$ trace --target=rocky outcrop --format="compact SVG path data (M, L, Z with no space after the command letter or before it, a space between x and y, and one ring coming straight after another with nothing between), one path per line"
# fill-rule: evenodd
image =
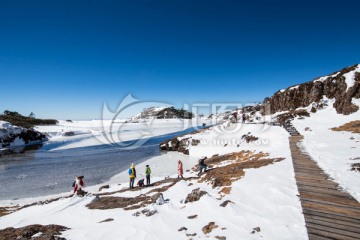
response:
M40 143L48 139L46 135L35 130L30 128L30 129L14 126L9 123L2 121L0 121L0 147L24 146L31 143Z
M65 238L57 236L61 234L61 232L68 230L68 228L63 226L57 225L45 225L47 226L37 224L35 225L31 225L19 228L15 228L11 227L1 230L0 231L0 239L33 239L46 240L50 239L57 240L65 240Z
M192 202L194 202L200 200L201 197L207 194L207 192L202 190L199 189L201 188L196 188L198 189L194 189L190 194L189 193L185 200L185 203Z
M163 151L177 151L187 155L189 155L189 151L188 149L189 143L189 139L191 138L184 138L180 140L177 137L170 140L164 142L160 144L160 149Z
M301 107L306 107L313 103L316 103L323 99L324 96L330 99L335 99L334 107L338 113L347 115L357 111L359 107L352 103L353 98L360 99L360 65L355 65L350 67L345 68L340 71L330 75L316 79L312 81L308 82L279 91L271 97L264 100L265 105L270 106L270 110L272 114L277 112L294 110Z
M141 112L141 113L133 117L132 116L132 120L145 119L170 119L175 118L186 119L190 119L194 116L193 115L192 113L183 109L179 109L172 107L162 107L158 108L154 107L150 107L145 109Z

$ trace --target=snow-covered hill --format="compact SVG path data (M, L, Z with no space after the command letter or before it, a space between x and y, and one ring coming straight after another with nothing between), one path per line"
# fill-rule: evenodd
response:
M183 109L177 109L173 107L150 107L145 109L140 113L136 115L131 118L132 121L142 119L172 119L176 118L183 119L190 119L194 116L193 115L192 113Z
M344 114L346 115L358 111L359 107L353 103L354 99L360 99L360 64L353 65L355 66L348 67L329 75L318 78L312 81L301 84L277 91L272 97L265 99L264 103L269 106L272 114L283 111L289 111L308 106L317 103L325 98L328 99L333 99L333 106L339 114Z

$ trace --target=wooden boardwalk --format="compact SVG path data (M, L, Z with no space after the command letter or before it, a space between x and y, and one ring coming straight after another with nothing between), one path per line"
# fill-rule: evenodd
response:
M290 136L290 145L294 168L295 172L295 176L300 196L301 203L308 233L309 239L314 240L337 239L348 240L360 239L360 203L347 193L341 190L338 184L331 180L327 174L307 155L301 152L296 144L304 137L300 136Z

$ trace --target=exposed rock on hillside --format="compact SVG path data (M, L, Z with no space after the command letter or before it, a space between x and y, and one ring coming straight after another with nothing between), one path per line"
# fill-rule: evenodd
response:
M47 225L45 226L37 224L35 225L30 225L25 227L17 228L12 228L12 227L1 230L0 231L0 239L33 239L46 240L50 239L57 240L64 240L66 239L55 235L60 235L62 231L69 230L66 227L58 225Z
M35 129L28 129L11 125L10 123L2 121L0 121L0 147L21 146L25 146L28 144L36 142L42 142L46 140L47 140L47 136L44 134L34 130Z
M170 119L174 118L191 119L193 116L193 114L183 109L177 109L173 107L162 107L158 108L154 107L150 107L150 108L145 109L139 114L133 117L132 120L143 119L154 119L152 118L159 119Z
M284 90L280 90L271 97L264 100L264 103L269 105L272 114L277 112L293 110L302 107L306 107L313 103L317 103L325 97L331 99L335 99L334 107L338 113L347 115L357 111L360 108L351 102L353 98L360 99L360 65L356 65L345 68L340 71L324 77L318 78L312 81L295 86L290 87Z

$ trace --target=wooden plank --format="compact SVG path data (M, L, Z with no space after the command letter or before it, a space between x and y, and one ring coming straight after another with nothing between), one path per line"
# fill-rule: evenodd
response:
M333 191L324 189L316 188L318 187L302 186L298 186L298 190L300 194L303 192L307 192L318 193L334 195L339 196L345 196L343 197L349 196L345 193L340 191Z
M331 181L323 180L321 180L305 179L298 178L296 179L299 184L315 186L324 187L329 186L327 187L332 187L336 189L340 189L341 191L341 187L337 184Z
M328 205L326 206L337 208L352 209L354 213L358 213L358 217L360 218L360 207L355 205L349 205L345 203L337 203L326 201L319 200L315 199L309 199L302 197L301 200L303 203L307 202L320 205Z
M294 166L294 170L301 173L308 173L315 174L326 175L323 173L324 172L318 169L314 169L302 167L298 167Z
M313 240L312 238L310 238L310 234L312 235L321 236L323 240L324 238L328 240L359 240L359 238L349 237L351 236L346 236L336 233L328 232L328 231L315 228L308 227L309 240ZM320 238L316 238L314 239L318 239Z
M328 176L321 174L323 175L316 175L308 173L299 172L295 172L295 176L303 177L307 177L315 179L324 180L328 179Z
M332 237L336 239L345 239L343 240L349 239L353 240L356 239L360 239L360 234L355 233L351 232L345 230L335 229L334 228L320 225L311 223L307 223L308 230L310 233L314 233L313 230L323 231L322 232L324 233L318 235L325 237Z
M355 218L359 218L360 216L360 211L356 210L352 208L348 208L344 207L330 205L328 204L324 204L316 202L317 203L306 201L305 201L301 199L301 204L303 208L314 209L319 209L325 212L332 213L342 214L346 216L350 216Z
M300 182L299 184L298 182L298 187L315 187L315 188L331 190L338 191L340 188L330 184L318 184L307 182Z
M354 206L359 207L360 204L354 199L350 197L344 196L337 196L333 195L329 196L328 194L316 193L307 192L303 192L301 196L302 198L307 199L311 199L323 201L327 202L331 202L341 204L346 204L350 206Z
M337 185L338 185L338 184L330 179L323 178L311 176L303 176L299 175L296 173L295 172L295 177L300 181L312 181L321 183L322 182L331 182Z
M344 218L342 218L346 220L339 220L335 215L335 219L334 216L334 215L327 214L323 214L326 216L322 216L305 214L304 213L305 219L309 219L316 220L320 222L329 222L340 225L348 226L352 227L359 228L360 224L360 223L356 223L349 221L347 220L349 219Z
M303 213L306 215L309 215L314 216L327 218L331 220L337 220L350 223L353 223L359 226L360 226L360 220L359 218L355 218L345 215L346 216L339 214L335 213L331 213L325 212L321 210L317 209L313 210L307 209L303 209Z
M309 240L329 240L329 238L327 237L325 237L317 235L310 233L307 235L309 236Z
M333 222L325 221L318 221L318 219L315 219L309 218L306 216L305 215L305 220L307 224L310 223L315 224L332 228L334 231L338 230L345 231L356 234L360 236L360 230L358 226L354 227L355 226L350 226L341 224L337 224Z

